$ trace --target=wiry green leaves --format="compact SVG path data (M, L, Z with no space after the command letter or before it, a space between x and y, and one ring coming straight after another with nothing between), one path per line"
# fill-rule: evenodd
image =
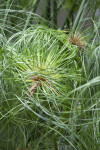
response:
M71 20L75 19L77 21L72 21L69 25L73 32L82 34L83 32L86 36L84 38L87 43L83 51L79 45L69 41L64 31L54 30L40 25L32 26L26 30L24 30L32 24L37 22L43 24L49 22L33 12L38 8L33 6L40 1L36 0L37 1L26 2L27 9L32 8L30 10L22 9L23 2L19 2L21 6L14 6L15 2L10 4L8 0L6 10L4 5L2 4L1 14L0 27L1 31L0 38L0 107L0 149L6 150L15 149L32 149L36 150L49 149L66 149L70 150L75 149L87 149L96 150L100 149L100 134L99 130L100 110L100 70L100 60L99 53L100 47L99 30L100 24L98 18L95 20L95 13L97 8L98 1L95 2L91 0L88 1L92 3L85 3L85 0L82 1L81 6L76 17L73 18L73 7L76 6L76 0L73 1L72 8L70 7L67 19ZM54 19L53 22L57 23L56 17L58 12L62 6L63 0L58 3L54 3L57 11L48 16L50 20ZM18 33L12 35L7 41L8 33L12 34L11 30ZM91 19L91 15L93 19L92 24L84 24ZM93 10L89 15L89 10ZM89 18L85 17L88 13ZM23 29L24 31L16 32ZM89 25L89 29L85 28ZM33 4L31 8L30 4ZM95 7L95 10L92 9ZM88 39L87 41L86 35Z
M8 118L8 117L12 118L12 122L16 125L20 127L17 128L20 129L21 123L23 127L27 128L28 132L30 130L27 123L23 126L23 121L28 119L30 123L33 116L35 122L42 122L43 119L48 125L50 121L50 125L51 130L54 125L55 127L55 131L59 136L63 136L63 134L57 131L57 128L61 128L64 130L68 129L68 135L70 132L70 128L62 122L66 119L62 114L57 116L61 110L70 110L71 104L67 98L65 103L63 100L63 96L67 95L70 90L74 88L74 80L76 80L77 84L80 83L81 75L81 69L77 60L80 60L78 53L78 47L71 44L68 40L66 34L61 31L58 31L47 28L44 26L34 26L24 31L20 32L11 37L7 43L5 47L6 54L2 66L2 75L1 84L2 90L4 94L1 93L1 102L3 106L5 101L5 111L2 111L1 119L3 123L5 117ZM74 145L66 138L64 139L74 147ZM18 133L26 138L24 131L23 130L23 134L20 132ZM22 122L18 121L18 125L15 120L18 118L20 121L22 117ZM17 146L18 148L21 142L17 141ZM67 108L64 107L64 103L68 104ZM27 110L29 114L25 113ZM15 140L18 137L16 136ZM69 115L68 113L67 119ZM13 118L12 116L13 113ZM24 145L25 147L25 142Z
M78 50L77 47L70 44L65 34L64 34L60 31L55 31L44 27L38 26L34 26L32 27L26 31L20 32L21 36L19 36L16 42L15 42L13 50L9 47L8 50L8 58L12 61L10 65L12 71L16 79L17 80L21 80L23 79L25 83L30 81L30 85L34 87L34 86L39 87L33 84L39 84L41 88L43 86L41 85L40 84L40 79L45 85L52 91L58 93L62 91L64 92L66 88L67 90L66 84L70 79L71 83L78 75L78 70L75 70L75 68L74 59L78 57L77 54ZM63 87L64 85L64 91L63 91ZM58 88L55 87L58 85ZM71 86L71 85L72 84L68 85Z

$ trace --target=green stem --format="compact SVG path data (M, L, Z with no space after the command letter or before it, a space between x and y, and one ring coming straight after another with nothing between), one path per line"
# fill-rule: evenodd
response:
M79 24L81 19L80 19L82 16L84 12L85 7L83 6L87 5L87 0L83 0L80 6L78 13L74 22L72 30L72 34L74 34L76 29L78 27L78 23Z
M3 30L5 27L5 23L6 25L7 18L11 5L12 5L11 0L8 0L6 6L5 13L3 21Z
M53 0L53 28L56 29L57 29L57 0Z
M71 15L73 11L74 6L75 7L77 0L74 0L74 1L71 8L68 12L68 14L65 20L64 24L63 24L61 29L63 29L66 23L69 28L69 18Z
M57 140L56 137L53 139L54 145L54 149L57 150L58 150Z
M35 13L37 9L38 5L40 1L41 0L34 0L31 11L30 12L27 18L24 28L24 30L27 28L31 18L33 12L34 13Z
M44 12L44 15L43 15L46 20L50 21L50 0L46 0L46 4Z

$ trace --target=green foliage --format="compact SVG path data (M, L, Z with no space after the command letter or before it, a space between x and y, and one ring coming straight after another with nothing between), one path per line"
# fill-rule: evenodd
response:
M66 0L68 1L64 0L63 2L63 6L68 10L70 10L72 6L75 1L75 0ZM80 7L81 0L76 0L76 2L75 6L73 10L74 13L77 9L78 11L79 5Z
M71 1L67 0L66 1L62 0L58 2L53 0L53 11L51 11L51 0L44 1L44 8L43 12L40 16L36 14L40 1L38 0L30 1L26 0L25 2L19 0L15 1L7 0L9 1L2 0L0 4L1 19L0 20L0 149L5 150L56 150L99 150L100 148L100 116L100 60L100 19L94 15L98 9L99 11L99 1L87 0L89 1L84 0L80 1L74 0ZM61 28L67 30L58 30L57 17L59 11L66 7L67 9L67 15L64 23ZM45 14L47 10L49 14Z

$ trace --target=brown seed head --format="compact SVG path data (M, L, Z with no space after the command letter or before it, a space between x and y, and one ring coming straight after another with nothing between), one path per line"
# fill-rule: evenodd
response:
M68 39L72 44L79 46L81 48L85 48L86 43L84 39L81 35L82 34L76 33L74 35L70 36L69 34Z

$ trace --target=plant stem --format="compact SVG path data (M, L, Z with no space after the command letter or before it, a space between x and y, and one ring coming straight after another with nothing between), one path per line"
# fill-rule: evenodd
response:
M32 8L27 18L24 28L24 31L26 29L30 21L32 14L33 13L35 13L37 9L38 5L40 1L41 0L35 0L33 3Z
M44 12L44 18L49 21L50 21L50 0L46 0L46 4Z
M73 25L72 32L74 35L76 28L77 28L79 23L81 19L80 19L84 12L83 10L86 8L83 6L87 5L87 0L83 0L80 7L77 15Z
M57 29L57 0L53 0L53 28L56 29Z
M74 1L71 8L68 12L68 14L63 25L62 26L62 30L67 22L67 24L68 28L69 26L69 18L73 11L74 6L75 7L77 0L74 0Z

